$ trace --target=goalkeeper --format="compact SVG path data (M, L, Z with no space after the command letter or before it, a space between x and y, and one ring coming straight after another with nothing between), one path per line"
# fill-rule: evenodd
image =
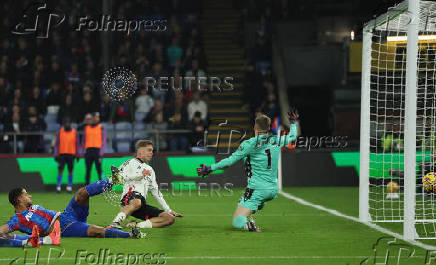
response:
M282 146L286 146L292 141L296 140L296 127L295 123L298 118L298 111L292 110L288 114L291 125L289 134L279 138L277 136L269 134L271 119L263 114L258 115L255 120L254 131L256 136L242 142L237 150L229 157L224 159L217 163L210 166L202 165L197 170L198 174L204 176L209 174L214 170L221 169L232 165L243 158L245 161L245 168L248 181L248 184L244 194L240 199L233 216L233 227L256 232L260 232L254 221L250 216L258 210L262 209L267 201L274 199L278 194L277 176L278 160L280 151Z

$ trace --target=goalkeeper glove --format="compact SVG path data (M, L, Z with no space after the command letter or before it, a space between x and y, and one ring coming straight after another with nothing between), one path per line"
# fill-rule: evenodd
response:
M291 124L295 124L299 117L298 111L293 107L291 107L289 112L288 113L288 118Z
M203 164L200 164L200 168L197 168L198 177L199 176L200 176L204 177L212 172L211 167L212 166L207 166Z

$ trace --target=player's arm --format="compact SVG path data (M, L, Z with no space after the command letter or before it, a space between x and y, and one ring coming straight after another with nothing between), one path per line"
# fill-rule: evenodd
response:
M228 167L234 164L238 161L245 157L250 153L254 146L253 144L252 144L248 141L243 141L238 148L234 153L228 157L215 164L211 165L211 171L216 170Z
M1 226L0 227L0 233L6 234L12 232L13 232L20 229L19 228L18 218L16 215L12 216L8 222Z
M0 234L6 234L10 232L10 229L8 225L7 224L3 224L5 225L0 226Z
M60 139L60 133L58 133L56 139L55 146L54 144L53 154L55 158L59 155L59 151Z
M101 131L102 134L101 136L102 138L102 146L100 150L99 155L101 157L103 157L106 147L107 141L107 137L106 132L103 127Z
M171 210L170 208L163 197L163 196L158 187L157 181L156 180L156 176L154 170L152 170L150 177L151 182L150 185L150 191L155 199L156 199L161 206L164 210L164 211L173 215L177 217L182 217L182 215Z
M85 151L86 136L85 129L83 129L83 133L82 140L80 146L81 146L80 153L81 155L85 155L84 154L86 150Z
M235 152L230 156L224 159L217 163L210 166L208 166L201 164L199 169L198 167L197 171L198 175L204 176L209 174L210 173L214 170L216 170L231 166L232 165L241 159L247 156L253 148L254 145L252 144L248 141L243 141Z
M290 130L288 134L283 136L284 139L282 141L282 135L279 140L279 145L280 147L289 145L290 143L291 142L295 141L297 137L297 130L296 123L299 117L298 111L296 109L292 108L291 109L288 113L288 117L290 124Z
M75 155L77 160L78 161L81 148L82 148L81 145L78 132L76 130L76 151Z

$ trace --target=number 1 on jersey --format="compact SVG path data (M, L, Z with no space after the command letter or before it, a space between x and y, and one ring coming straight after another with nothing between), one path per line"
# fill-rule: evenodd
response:
M267 154L268 160L268 164L267 169L271 169L271 156L270 149L266 149L265 152Z

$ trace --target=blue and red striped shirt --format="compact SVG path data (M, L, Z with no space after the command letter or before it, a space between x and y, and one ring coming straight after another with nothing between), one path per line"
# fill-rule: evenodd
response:
M16 213L6 224L8 225L11 232L18 230L24 233L28 234L32 234L32 229L34 225L37 225L40 235L46 235L50 228L57 218L61 213L56 211L48 210L38 205L32 205L26 210L20 213Z

